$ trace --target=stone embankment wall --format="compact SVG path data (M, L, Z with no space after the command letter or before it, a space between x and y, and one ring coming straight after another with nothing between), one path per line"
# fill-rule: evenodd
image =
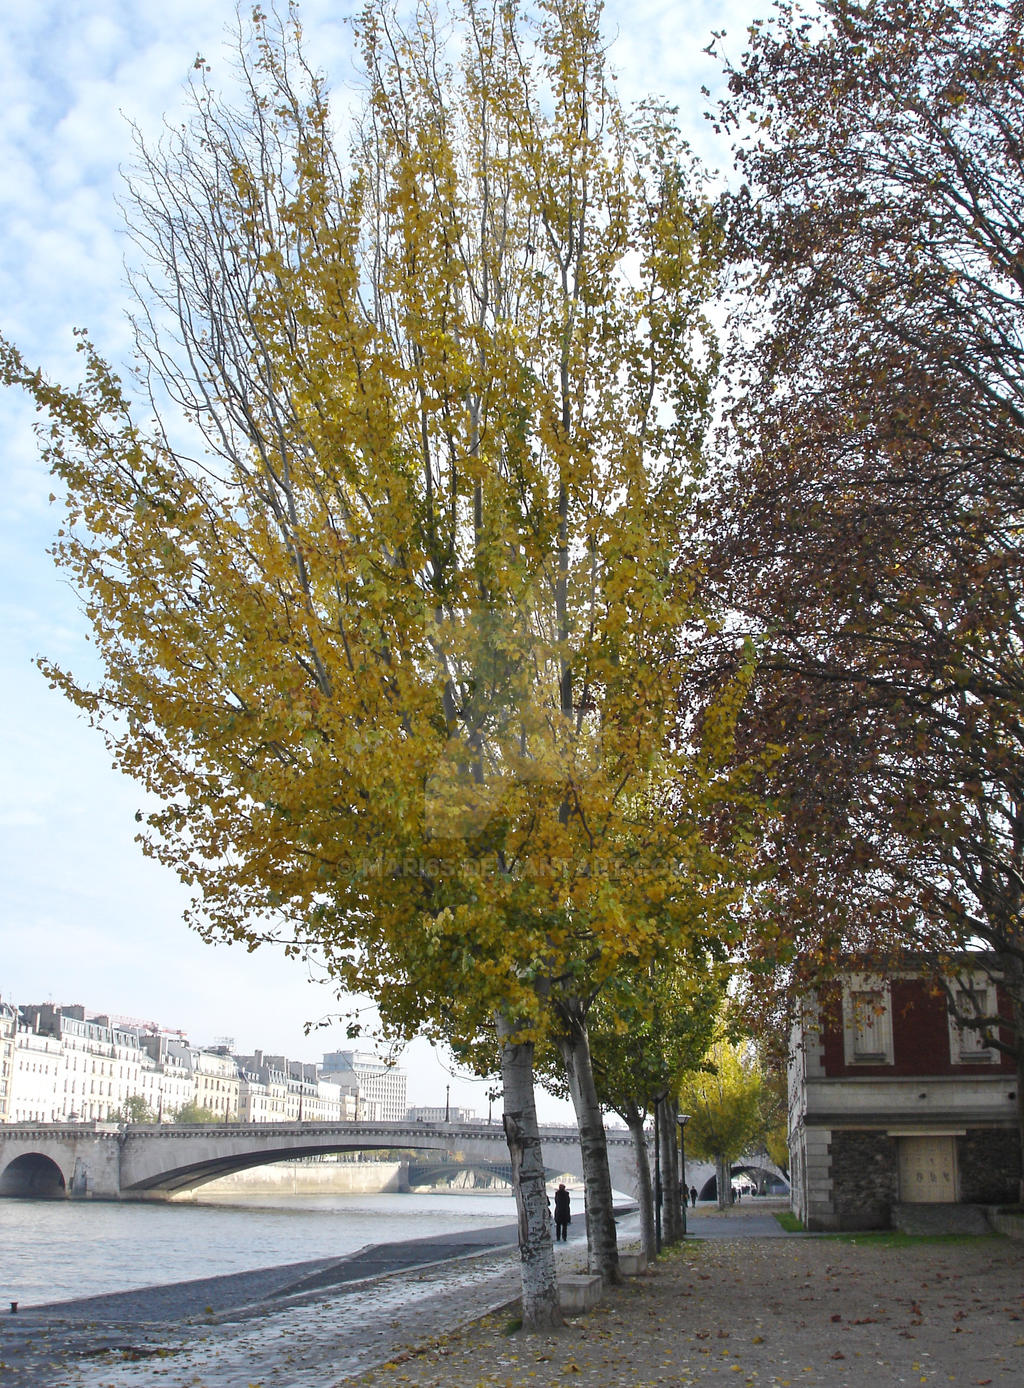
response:
M408 1191L408 1162L283 1162L254 1167L211 1181L188 1192L189 1197L200 1194L205 1197L221 1194L273 1195L288 1194L304 1195L327 1194L372 1194Z

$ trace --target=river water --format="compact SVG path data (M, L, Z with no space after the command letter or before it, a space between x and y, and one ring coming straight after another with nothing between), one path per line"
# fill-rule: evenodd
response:
M0 1198L0 1306L16 1300L24 1307L146 1286L349 1254L367 1245L507 1225L516 1219L512 1195L351 1194L343 1195L218 1197L217 1202L159 1203L40 1201Z

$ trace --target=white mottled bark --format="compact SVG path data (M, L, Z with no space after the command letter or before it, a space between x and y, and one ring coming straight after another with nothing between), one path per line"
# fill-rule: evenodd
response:
M535 1105L532 1043L511 1043L514 1027L508 1019L499 1016L497 1026L501 1050L501 1067L504 1096L504 1128L510 1155L518 1215L522 1286L522 1318L524 1328L532 1330L553 1328L563 1324L559 1303L544 1170Z

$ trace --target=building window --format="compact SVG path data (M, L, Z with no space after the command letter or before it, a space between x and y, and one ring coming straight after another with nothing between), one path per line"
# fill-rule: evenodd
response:
M998 1062L999 1052L987 1043L984 1031L980 1028L959 1026L951 1012L949 1019L950 1041L950 1058L952 1064L989 1064ZM995 989L990 985L979 980L972 982L965 981L962 987L957 987L954 994L957 1011L962 1016L994 1016L996 1011Z
M847 1065L892 1065L894 1060L890 992L887 984L882 981L856 977L843 991L844 1058Z

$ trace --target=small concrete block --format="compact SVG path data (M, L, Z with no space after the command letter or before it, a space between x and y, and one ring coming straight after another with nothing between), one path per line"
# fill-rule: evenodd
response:
M634 1276L644 1273L647 1268L647 1261L643 1252L620 1252L619 1257L619 1268L622 1274L628 1276Z
M1024 1219L1020 1215L1010 1211L1004 1211L997 1208L988 1208L987 1215L989 1223L995 1231L1013 1239L1024 1241Z
M586 1313L600 1302L602 1290L602 1278L598 1275L577 1274L558 1277L558 1291L562 1312L571 1315Z

